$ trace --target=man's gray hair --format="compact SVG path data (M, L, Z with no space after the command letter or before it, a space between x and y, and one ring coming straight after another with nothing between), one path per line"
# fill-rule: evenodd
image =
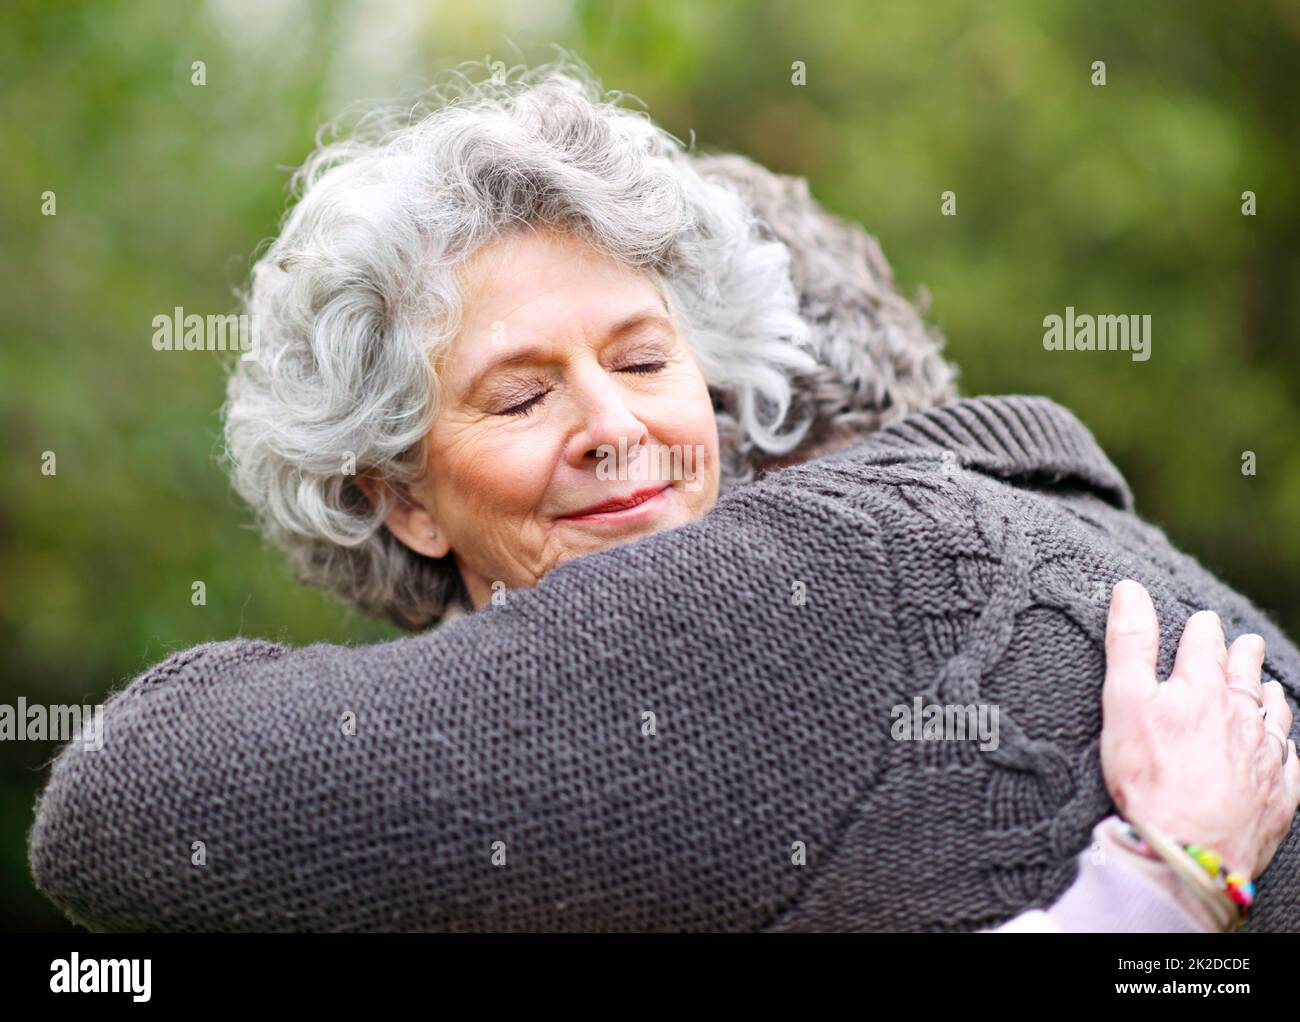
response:
M439 404L437 362L459 330L464 262L482 246L516 229L544 227L578 233L600 252L647 274L662 294L711 391L719 425L722 490L753 480L756 472L868 432L883 422L955 396L952 371L939 356L940 342L898 292L872 238L820 210L801 179L779 177L738 156L701 156L601 87L581 61L569 57L530 69L473 64L487 74L448 73L415 104L372 109L347 136L318 144L291 180L296 199L277 236L254 265L243 304L258 326L257 358L236 362L224 407L226 455L234 486L253 508L266 537L287 552L300 581L327 590L355 608L416 630L469 601L451 557L433 560L409 549L384 527L388 496L373 507L356 483L356 474L383 478L400 492L425 470L425 443Z

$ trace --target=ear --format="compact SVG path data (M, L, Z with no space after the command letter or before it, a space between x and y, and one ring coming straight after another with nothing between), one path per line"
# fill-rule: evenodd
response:
M413 498L407 488L392 485L380 478L359 473L353 480L373 506L379 506L381 495L388 497L390 509L384 520L385 525L399 541L417 553L436 559L444 557L450 552L450 545L445 535L422 503Z

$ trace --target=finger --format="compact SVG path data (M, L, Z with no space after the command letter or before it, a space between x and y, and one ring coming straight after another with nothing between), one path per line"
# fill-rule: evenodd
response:
M1289 752L1289 737L1292 721L1292 712L1286 701L1284 692L1279 682L1272 681L1264 685L1262 689L1266 714L1264 721L1266 726L1263 745L1260 749L1257 769L1262 782L1274 784L1283 772L1283 761L1281 756L1285 742ZM1283 742L1274 737L1279 733L1283 736Z
M1267 723L1276 725L1281 731L1284 736L1289 736L1291 731L1293 716L1291 708L1286 699L1284 689L1278 681L1270 681L1262 686L1262 694L1266 711L1265 719Z
M1229 649L1227 656L1226 682L1235 688L1230 693L1230 701L1235 715L1244 723L1250 718L1258 718L1257 710L1263 703L1260 678L1265 647L1262 637L1252 634L1238 636Z
M1266 822L1267 839L1260 849L1260 854L1255 869L1255 876L1262 874L1289 832L1292 821L1300 804L1300 762L1294 741L1289 741L1287 761L1271 793ZM1269 745L1277 744L1269 739Z
M1287 816L1289 831L1289 821L1300 806L1300 756L1298 756L1295 742L1292 740L1288 742L1289 748L1288 759L1283 771L1284 793L1290 810Z
M1180 678L1193 684L1223 684L1227 662L1227 653L1221 624L1217 614L1212 611L1201 611L1189 618L1180 641L1171 678Z
M1246 634L1238 637L1228 650L1226 671L1228 683L1241 685L1258 694L1261 692L1261 673L1265 647L1264 639L1256 634Z
M1103 710L1107 703L1154 695L1157 685L1155 671L1159 646L1159 629L1155 608L1145 588L1134 580L1122 580L1113 588L1106 632L1107 669L1103 691Z

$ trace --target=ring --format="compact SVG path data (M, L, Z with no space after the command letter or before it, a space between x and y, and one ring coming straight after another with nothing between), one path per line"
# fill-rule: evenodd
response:
M1228 684L1226 688L1247 695L1253 699L1261 709L1263 707L1263 700L1259 693L1245 686L1234 684Z
M1266 725L1265 730L1268 735L1277 739L1281 745L1282 751L1282 763L1285 765L1289 751L1287 739L1275 725Z

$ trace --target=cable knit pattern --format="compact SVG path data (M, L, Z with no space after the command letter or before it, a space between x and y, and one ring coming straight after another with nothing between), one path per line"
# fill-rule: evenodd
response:
M1098 763L1104 627L1111 584L1131 576L1148 586L1162 619L1161 672L1168 672L1185 617L1205 606L1219 611L1229 637L1258 631L1269 644L1264 671L1296 697L1300 653L1263 615L1133 515L1130 490L1081 423L1046 398L968 399L904 419L835 454L772 473L723 497L702 521L562 565L532 588L429 633L369 647L287 646L250 638L212 643L174 655L109 699L101 751L70 746L55 760L29 839L34 880L72 918L94 929L193 930L806 930L976 930L1051 903L1068 888L1094 825L1112 811ZM924 701L998 706L1001 743L893 740L891 707ZM1300 841L1294 828L1260 883L1251 930L1300 930ZM194 841L203 841L206 864L192 864Z

